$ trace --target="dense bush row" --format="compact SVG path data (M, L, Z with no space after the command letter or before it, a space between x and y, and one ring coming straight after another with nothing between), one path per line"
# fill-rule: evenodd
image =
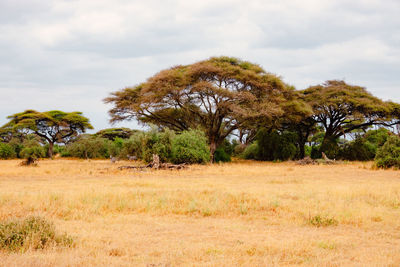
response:
M103 159L111 157L122 159L135 158L147 162L152 161L152 154L158 154L162 162L183 163L205 163L210 161L210 152L205 135L200 131L195 130L178 133L167 129L160 131L156 128L146 131L130 130L125 128L119 129L105 129L96 134L82 134L75 140L66 145L56 145L54 151L63 157L73 157L85 159ZM226 139L216 150L214 156L214 162L226 162L231 161L231 156L264 161L282 161L295 159L299 157L300 150L296 141L298 137L295 132L271 130L261 128L258 132L253 143L246 145L241 144L236 140L230 141ZM398 137L385 128L381 128L363 133L356 134L353 141L333 140L327 152L328 157L343 160L352 160L366 161L376 159L377 167L400 167L400 142ZM0 159L25 158L37 158L48 157L47 146L39 139L29 134L23 140L15 138L6 143L0 142ZM322 131L313 135L305 149L306 155L315 158L321 157L319 151L324 135Z
M162 132L153 129L146 132L138 131L133 133L129 138L125 139L117 137L112 141L108 139L94 135L83 135L74 142L64 147L61 153L64 157L93 158L101 158L116 157L121 159L125 159L132 157L148 162L152 160L152 154L158 154L162 162L185 163L204 163L210 161L210 153L205 136L201 131L187 131L177 134L169 130L162 131Z

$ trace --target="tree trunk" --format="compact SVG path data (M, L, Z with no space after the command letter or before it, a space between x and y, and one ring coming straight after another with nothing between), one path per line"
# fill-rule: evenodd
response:
M214 156L217 146L217 142L216 144L215 140L211 140L210 143L210 158L212 163L216 162L215 161Z
M49 158L53 159L53 154L54 144L53 142L49 142L48 154Z
M300 143L299 141L299 159L303 159L305 156L305 142L301 141Z

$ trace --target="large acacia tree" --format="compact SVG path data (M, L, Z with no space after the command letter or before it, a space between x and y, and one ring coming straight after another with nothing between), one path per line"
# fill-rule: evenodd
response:
M49 146L48 151L49 158L53 156L53 148L55 143L66 143L71 139L84 132L88 129L93 129L92 125L89 123L89 119L83 116L81 112L71 112L69 113L55 110L44 112L40 112L33 110L26 110L26 111L12 115L7 117L10 121L1 128L4 129L11 130L14 132L19 132L23 131L35 134L41 138L47 141Z
M332 145L336 144L337 139L356 130L365 130L374 125L391 126L398 123L399 104L391 102L386 102L370 94L364 87L351 85L339 80L331 80L320 85L312 86L302 91L303 99L313 108L313 116L303 119L304 129L309 130L316 123L320 124L324 128L325 132L324 138L320 148L320 152L327 152Z
M204 131L208 139L212 156L216 149L228 135L250 121L272 121L283 113L281 106L292 89L282 82L280 78L263 70L260 66L234 58L224 57L214 57L194 64L174 67L161 71L143 83L133 87L129 87L113 93L104 102L113 104L113 108L110 110L111 122L125 120L136 119L144 123L152 123L162 127L168 127L174 130L181 131L191 128L199 128Z

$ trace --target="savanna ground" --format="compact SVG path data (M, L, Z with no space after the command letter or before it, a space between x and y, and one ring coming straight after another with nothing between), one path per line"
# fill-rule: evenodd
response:
M65 232L74 237L74 246L70 248L57 247L21 253L0 252L0 265L5 266L221 266L282 266L289 265L322 266L400 266L400 171L371 169L372 163L352 163L330 166L300 166L290 163L238 162L220 165L192 166L189 170L173 171L118 171L117 166L128 164L123 162L112 164L108 161L59 159L39 161L39 167L22 167L17 160L0 161L0 220L25 217L31 215L40 215L53 222L60 233Z

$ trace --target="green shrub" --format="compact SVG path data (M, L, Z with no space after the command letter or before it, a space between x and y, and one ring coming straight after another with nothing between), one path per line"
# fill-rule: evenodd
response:
M390 136L382 147L378 149L375 159L375 160L377 167L382 168L389 168L391 167L400 168L400 138L397 136Z
M0 223L0 249L23 252L29 249L43 249L52 245L71 246L73 242L72 238L66 235L56 235L54 225L43 218L39 217L30 217L23 220L17 220Z
M376 130L371 130L366 133L363 137L367 141L372 144L377 145L375 146L380 147L384 145L391 133L390 131L384 128L380 128Z
M244 156L241 156L245 159L256 159L257 157L258 149L259 151L257 142L254 142L245 148L242 155Z
M17 155L13 147L10 145L6 143L0 143L0 159L8 159L15 158Z
M93 136L89 135L81 135L76 141L72 143L67 145L61 155L64 157L74 157L87 159L92 158L106 158L110 157L112 150L113 142L107 139Z
M214 161L217 162L230 162L231 160L231 159L230 155L226 152L225 151L222 147L218 147L220 148L217 148L214 154Z
M26 165L30 165L34 163L37 159L42 158L46 156L46 152L44 147L40 146L32 146L23 148L20 154L21 158L27 159L26 160L23 164Z
M185 131L180 134L175 136L172 141L172 161L177 164L182 163L205 163L210 161L210 152L209 148L207 144L207 140L203 132L192 130L190 131Z
M296 134L289 132L284 132L280 133L276 130L270 131L262 127L258 132L256 137L258 146L258 149L256 157L257 160L266 160L270 161L277 160L286 160L294 158L297 152L297 148L295 144L296 140Z
M360 137L358 138L357 138L352 142L345 144L339 153L339 158L346 160L355 160L364 161L373 160L375 156L377 150L377 146L367 141L366 139Z
M172 155L172 141L176 133L166 128L163 132L159 132L154 126L150 131L146 132L137 132L132 135L129 139L124 141L121 151L120 157L125 158L127 155L134 156L147 162L151 162L153 154L158 154L162 162L166 162L171 161Z

